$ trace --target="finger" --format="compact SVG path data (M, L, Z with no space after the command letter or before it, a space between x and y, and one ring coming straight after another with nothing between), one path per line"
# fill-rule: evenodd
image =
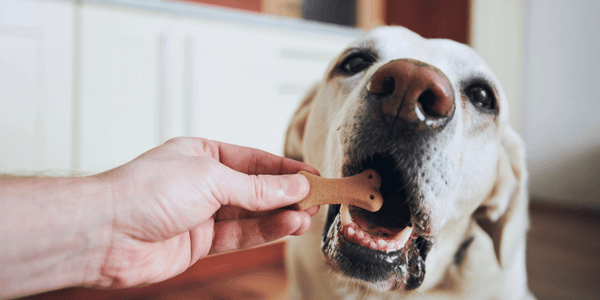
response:
M309 215L311 217L315 216L318 212L320 210L320 206L313 206L315 207L311 207L305 210Z
M277 175L284 174L293 174L303 170L318 175L320 174L315 168L307 164L287 158L281 157L258 149L229 144L203 138L183 137L177 137L166 141L162 146L150 151L173 151L190 156L206 156L217 160L233 169L243 173L252 175L263 174Z
M260 218L224 221L215 223L214 230L215 234L210 254L213 254L235 250L244 249L270 242L294 233L303 226L306 221L305 217L302 212L292 211L282 211L278 213Z
M290 210L294 206L289 206L284 208L264 211L252 211L241 208L234 206L229 205L223 206L214 214L215 221L219 221L234 220L256 218L274 214L279 212L284 209ZM315 215L318 211L318 205L305 210L311 217Z
M199 259L208 255L210 251L213 240L213 230L215 222L213 218L209 218L190 231L191 247L191 251L190 266L196 263Z
M233 169L243 173L252 175L263 174L277 175L284 174L293 174L303 170L318 175L320 174L315 168L307 164L291 159L275 155L258 149L240 146L224 143L219 143L219 161Z
M216 212L214 216L217 221L234 220L250 218L255 218L273 214L279 211L278 209L274 210L264 211L250 211L239 207L227 205L228 206L223 206ZM320 210L320 206L314 206L304 210L310 217L314 217ZM289 206L281 209L294 209L294 206Z
M250 211L236 206L226 205L228 206L223 206L215 213L214 217L216 221L237 220L242 219L255 218L265 216L274 213L274 211Z
M310 188L310 184L306 177L298 174L292 175L248 175L229 169L225 169L215 175L219 177L214 181L218 192L215 197L223 205L228 205L237 206L252 211L262 211L275 209L287 206L295 203L306 197Z
M308 211L302 211L300 215L300 216L302 219L302 223L300 227L292 234L296 236L301 235L307 232L311 225L311 216L306 212Z
M214 215L215 220L218 221L234 220L243 219L251 217L259 217L257 216L249 216L249 211L246 210L239 207L229 205L221 206L221 207ZM261 213L265 213L267 212L263 212Z

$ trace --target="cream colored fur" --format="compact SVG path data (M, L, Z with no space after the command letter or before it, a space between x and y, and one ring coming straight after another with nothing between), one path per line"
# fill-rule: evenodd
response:
M368 45L380 53L380 59L361 75L351 79L329 76L341 58L333 63L324 78L300 105L289 127L285 149L286 156L301 160L316 167L324 177L340 177L343 158L341 141L337 135L340 127L360 105L359 92L373 73L386 62L398 58L410 58L430 64L444 72L454 87L457 101L461 102L456 105L457 133L446 150L450 157L462 163L454 172L456 180L443 199L433 199L426 203L434 226L434 245L426 260L426 274L423 284L414 291L387 291L378 289L369 283L347 278L330 270L325 263L321 246L321 239L327 207L322 207L319 214L313 218L313 225L308 233L290 240L287 249L287 265L290 283L290 299L534 299L528 289L525 262L526 235L528 226L527 174L525 168L523 144L516 132L509 126L507 100L492 72L480 57L468 47L448 40L426 40L402 27L384 27L375 30L351 45ZM478 114L460 94L460 83L465 77L482 73L494 83L500 113L494 119ZM466 237L474 237L460 264L452 263L458 248Z

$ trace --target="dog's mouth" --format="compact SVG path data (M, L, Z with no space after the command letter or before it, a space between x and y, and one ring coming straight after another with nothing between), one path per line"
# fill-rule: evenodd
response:
M376 154L362 161L344 165L342 172L342 176L351 176L367 169L373 169L378 172L382 179L381 191L384 201L382 208L376 212L370 212L351 205L330 205L323 237L323 249L330 267L346 276L368 282L382 290L415 289L421 285L425 274L425 258L432 245L426 215L418 203L416 184L410 179L409 174L399 169L398 164L390 155Z

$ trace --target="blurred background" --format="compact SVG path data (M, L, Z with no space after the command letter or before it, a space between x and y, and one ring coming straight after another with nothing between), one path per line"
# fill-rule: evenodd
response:
M470 45L484 57L501 82L510 102L510 122L526 142L532 204L532 227L529 241L528 264L531 288L540 299L594 299L600 291L600 222L600 0L181 0L0 0L0 173L23 174L42 173L52 175L87 174L103 171L121 164L175 136L198 136L258 148L281 155L286 125L305 91L322 77L331 59L364 31L381 24L402 25L428 38L448 38ZM195 268L161 285L116 292L70 289L37 296L41 298L117 298L284 299L285 281L282 258L283 242L234 256L218 256L199 262Z

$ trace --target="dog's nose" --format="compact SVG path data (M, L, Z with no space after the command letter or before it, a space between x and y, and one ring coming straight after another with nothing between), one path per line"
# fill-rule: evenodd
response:
M438 69L426 63L410 59L398 59L389 62L379 68L371 77L366 87L368 92L375 96L381 102L382 113L401 119L410 124L417 130L439 128L443 127L452 116L455 109L454 92L449 79Z

